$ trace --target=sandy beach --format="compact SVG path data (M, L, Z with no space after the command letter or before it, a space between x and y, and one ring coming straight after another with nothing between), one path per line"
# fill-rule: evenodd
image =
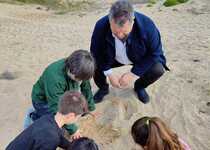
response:
M166 73L161 79L147 89L151 97L151 102L145 105L138 100L133 92L133 84L131 83L128 89L115 89L111 88L110 93L103 102L97 105L97 110L103 114L98 120L92 120L92 118L85 118L80 123L82 133L96 140L102 150L136 150L140 148L133 143L130 133L130 128L135 120L145 115L161 117L175 132L191 146L192 150L210 150L210 4L209 0L191 0L184 4L168 8L157 5L148 8L146 4L135 4L135 9L152 18L160 30L167 60L171 71ZM81 49L89 50L90 41L93 29L96 22L99 18L107 14L112 0L97 2L101 4L86 10L72 12L60 15L51 10L47 10L42 5L40 10L37 5L15 5L0 3L0 95L1 99L0 112L0 121L1 125L0 132L0 149L3 150L8 143L22 131L23 127L23 120L27 108L31 106L31 90L33 85L47 65L56 60L70 55L74 50ZM127 66L113 70L115 74L119 74L131 68ZM98 89L92 80L93 93Z

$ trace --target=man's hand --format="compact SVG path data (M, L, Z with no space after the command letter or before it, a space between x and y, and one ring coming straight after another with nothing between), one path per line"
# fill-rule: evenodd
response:
M124 88L128 86L131 81L135 79L135 77L138 77L136 75L130 72L126 72L128 73L124 73L121 77L119 81L120 85L120 86Z
M72 135L71 136L71 140L75 140L81 138L82 136L79 130L78 130Z
M108 76L109 80L112 86L116 88L122 88L120 86L119 77L115 75L111 74L109 75Z

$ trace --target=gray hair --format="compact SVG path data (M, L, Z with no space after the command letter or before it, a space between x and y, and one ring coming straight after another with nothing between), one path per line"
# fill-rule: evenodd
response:
M75 76L75 78L82 80L88 80L93 77L95 70L95 63L94 59L88 51L84 50L78 50L74 52L66 59L65 64L65 69L71 73Z
M115 22L118 26L122 27L126 22L127 21L128 21L132 22L134 18L134 9L131 3L127 0L119 0L115 2L112 6L109 12L109 20L111 21L113 18Z

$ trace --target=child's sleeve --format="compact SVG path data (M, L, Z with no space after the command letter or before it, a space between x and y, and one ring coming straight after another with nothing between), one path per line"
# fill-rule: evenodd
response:
M88 103L88 107L89 111L94 111L95 109L95 103L93 99L93 96L91 88L90 82L88 79L87 81L83 81L80 87L81 87L81 91L82 93L85 97Z
M59 145L58 146L63 149L67 149L66 150L70 147L71 144L62 134Z
M64 127L68 132L71 136L72 135L78 130L78 126L75 124L70 124L68 125L64 125Z
M180 143L184 146L184 150L191 150L190 146L186 143L183 139L179 138Z

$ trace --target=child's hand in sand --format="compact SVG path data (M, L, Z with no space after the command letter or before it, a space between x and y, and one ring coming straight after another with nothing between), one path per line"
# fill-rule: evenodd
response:
M96 119L101 116L102 113L97 111L93 111L92 113L91 111L92 116Z
M82 136L79 130L78 130L72 135L71 136L71 140L75 140L81 138Z

